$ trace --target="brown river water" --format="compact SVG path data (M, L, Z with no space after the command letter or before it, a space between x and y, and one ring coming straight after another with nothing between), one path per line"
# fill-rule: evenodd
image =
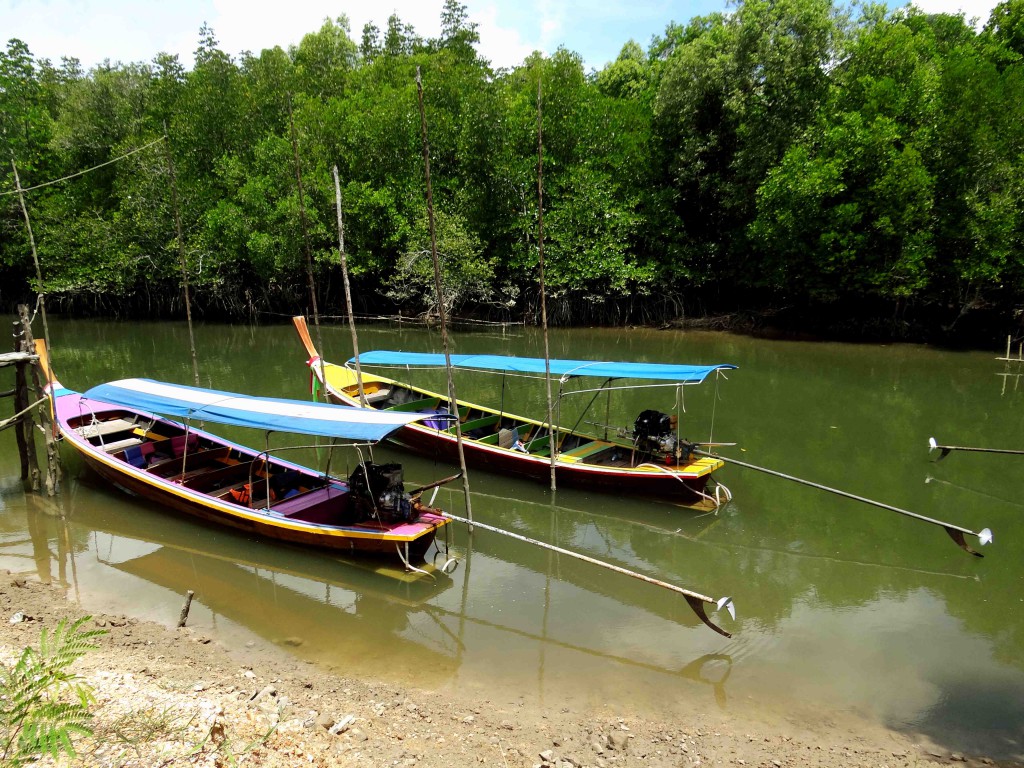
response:
M740 708L791 717L853 714L925 736L953 750L1021 759L1024 755L1024 505L1020 490L1024 456L957 452L938 463L926 443L1024 449L1024 367L996 361L1003 351L953 352L912 345L860 345L762 340L723 334L644 330L576 329L551 332L553 357L738 365L738 369L684 391L683 433L691 439L736 442L721 454L968 528L992 528L994 541L978 559L960 550L942 529L879 508L732 464L719 474L735 498L716 513L700 513L653 501L562 490L479 472L470 472L475 519L709 595L733 597L738 615L711 614L734 635L728 640L703 627L677 594L493 533L454 525L450 545L462 561L453 575L410 582L377 561L346 559L255 540L174 515L103 485L66 452L67 474L55 501L23 493L13 433L0 438L0 567L54 581L90 610L131 614L173 625L188 589L197 592L188 624L233 644L272 642L324 668L424 687L465 687L547 703L598 704L612 699L642 711L669 715L677 705L719 710ZM64 386L81 391L104 381L136 376L193 384L188 334L184 324L51 320L54 366ZM203 386L265 396L309 398L305 355L290 324L262 327L198 325L196 343ZM544 418L544 382L459 372L458 397ZM542 356L540 332L514 327L453 332L457 352ZM619 392L581 418L626 427L647 407L671 411L677 395L671 388ZM360 348L440 351L439 335L423 328L364 324L359 330ZM450 466L380 447L376 459L403 462L408 484L423 484L451 473ZM352 353L348 328L332 324L321 329L325 359L341 362ZM457 515L465 512L460 483L442 489L436 501ZM212 428L238 442L262 446L263 434ZM414 383L444 390L443 372L413 373ZM564 400L561 423L575 423L582 396ZM321 466L326 452L310 450L299 461ZM334 469L356 460L336 451Z

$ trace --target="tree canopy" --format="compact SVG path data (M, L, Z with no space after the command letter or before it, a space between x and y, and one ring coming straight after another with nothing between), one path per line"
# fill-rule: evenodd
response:
M415 71L424 79L439 253L448 273L445 300L452 309L501 317L534 317L537 304L537 92L541 92L546 279L558 323L666 320L665 313L782 308L918 319L934 329L949 329L978 313L1015 324L1024 292L1024 0L1005 0L979 29L964 17L864 4L852 12L830 0L742 0L723 13L672 22L647 47L625 40L618 58L599 71L586 71L580 56L564 48L504 70L492 67L464 5L446 0L438 39L425 39L394 14L383 31L371 25L354 34L346 17L326 20L294 46L229 55L206 25L199 31L194 67L164 53L147 63L105 63L85 72L75 59L38 60L23 41L12 39L0 54L0 142L8 159L0 185L0 281L9 304L37 287L9 159L14 159L24 188L74 176L26 193L47 289L71 310L177 312L179 271L170 172L174 166L189 276L202 311L227 315L301 309L307 298L304 248L310 248L323 307L340 307L332 166L340 167L347 253L359 309L367 311L428 311L435 302L421 256L429 247ZM303 178L306 236L300 223L292 126Z

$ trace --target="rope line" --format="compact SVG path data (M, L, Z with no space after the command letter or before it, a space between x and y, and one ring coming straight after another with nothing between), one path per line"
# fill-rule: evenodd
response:
M55 180L50 181L30 187L10 191L0 192L0 196L4 196L9 195L36 190L78 177L112 164L116 163L157 144L165 140L166 136L161 137L141 147L139 147L123 155L98 165Z

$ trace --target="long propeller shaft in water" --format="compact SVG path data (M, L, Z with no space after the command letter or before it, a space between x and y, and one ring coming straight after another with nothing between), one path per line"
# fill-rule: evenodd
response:
M732 617L735 618L735 608L731 597L724 597L717 600L713 598L597 559L503 529L481 523L475 520L471 521L445 512L444 516L475 528L480 528L565 555L681 594L701 621L716 632L726 637L732 637L731 633L727 632L710 621L704 607L705 602L719 609L726 607Z
M984 556L966 544L965 535L976 536L982 546L989 543L994 539L991 531L988 527L978 532L950 523L932 518L913 512L864 497L787 474L738 460L724 457L694 448L693 453L718 459L784 479L788 480L884 509L924 522L942 527L953 540L968 553L980 557Z
M937 449L942 452L937 460L941 460L953 451L990 453L1019 455L1024 455L1024 450L1004 449L944 445L939 445L933 436L929 440L929 453Z

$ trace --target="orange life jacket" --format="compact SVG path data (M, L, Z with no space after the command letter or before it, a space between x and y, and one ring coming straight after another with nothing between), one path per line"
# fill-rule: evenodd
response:
M240 488L230 490L230 495L238 504L249 504L251 497L251 485L247 483ZM272 487L270 490L270 501L276 501L276 494Z

